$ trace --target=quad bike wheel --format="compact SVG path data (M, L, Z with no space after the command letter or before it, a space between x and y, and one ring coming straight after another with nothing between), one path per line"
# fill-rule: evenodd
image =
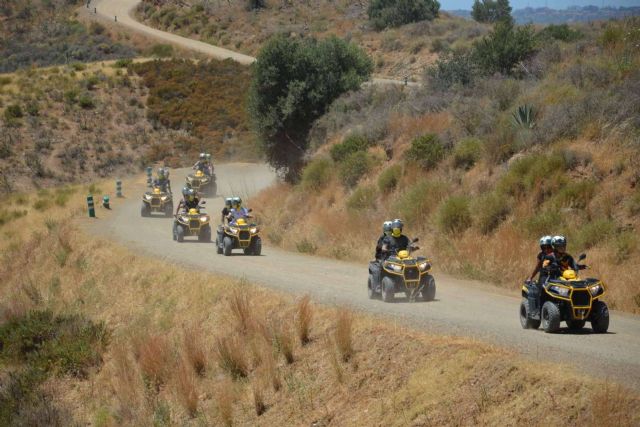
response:
M151 213L149 205L145 204L147 203L142 203L141 210L141 216L144 217L149 217Z
M225 256L230 256L232 251L233 245L233 241L230 236L225 236L223 240L223 252Z
M216 246L216 253L218 254L222 254L223 252L223 248L222 248L218 239L217 237L215 242Z
M577 331L583 329L585 325L586 321L584 320L573 320L571 319L566 321L567 325L570 330Z
M205 226L204 228L200 230L200 232L198 236L198 241L201 242L210 242L211 240L211 229L209 226Z
M257 236L253 239L252 246L252 255L256 256L260 256L261 254L262 245L261 238Z
M368 282L367 284L368 288L367 290L369 299L375 299L379 297L379 295L374 288L374 282L373 275L370 274L368 278Z
M382 298L384 302L394 302L395 298L395 285L392 279L388 277L383 277L381 285L382 291Z
M606 333L608 329L609 325L609 311L607 306L604 302L600 301L594 301L592 308L592 317L591 322L592 328L595 333Z
M426 281L425 285L421 292L422 298L425 301L432 301L435 299L436 293L436 285L435 280L432 275L428 275Z
M164 206L164 211L165 217L167 217L168 218L173 216L173 206L172 204L168 204Z
M176 240L181 243L182 242L184 241L185 234L184 229L181 225L177 225L175 232L176 234Z
M519 316L521 325L523 329L538 329L542 320L531 319L530 315L530 311L529 302L527 298L523 298L520 305Z
M559 330L560 326L561 318L559 307L551 301L546 301L543 306L541 313L541 318L542 326L545 332L549 333L553 333Z

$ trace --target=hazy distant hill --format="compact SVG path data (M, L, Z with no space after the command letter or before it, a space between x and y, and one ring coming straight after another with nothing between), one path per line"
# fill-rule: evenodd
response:
M518 9L513 12L514 17L518 23L555 24L574 22L581 22L622 18L627 16L640 15L640 6L634 7L606 7L602 8L595 6L573 6L566 9L559 10L543 7ZM470 10L451 10L450 13L467 18L471 18L471 14Z

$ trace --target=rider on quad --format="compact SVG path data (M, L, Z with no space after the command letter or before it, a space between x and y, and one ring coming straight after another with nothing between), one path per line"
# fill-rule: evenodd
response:
M540 309L540 298L542 290L542 286L546 281L549 276L547 268L542 268L546 261L547 265L554 260L554 254L552 244L552 237L547 235L542 237L539 242L541 250L537 256L537 262L533 272L526 280L526 283L531 285L527 296L529 303L530 311L534 317L539 315ZM534 281L535 276L539 273L538 283Z
M567 241L566 237L559 235L552 237L552 242L554 257L553 261L550 263L551 269L550 273L554 277L559 277L565 270L570 269L578 272L579 267L572 256L566 252Z
M233 205L233 198L225 198L225 205L221 213L221 223L217 229L218 242L222 242L224 231L224 227L229 223L230 219L231 210Z
M197 171L202 171L205 175L210 176L212 175L212 169L213 169L210 163L210 156L205 153L200 153L199 158L199 160L194 164L193 169Z
M253 217L249 214L251 210L246 208L242 206L242 199L239 197L233 197L232 200L232 208L228 216L229 220L229 223L235 223L239 218L247 219Z
M383 242L384 244L384 239L391 234L392 230L392 221L384 221L383 226L383 233L379 238L376 245L375 252L375 260L378 261L382 258L382 253L381 253Z
M200 200L197 198L195 190L187 187L182 188L183 199L179 203L176 211L176 215L183 211L187 211L190 209L198 208L199 206Z
M385 259L392 254L402 250L408 250L411 243L408 237L402 234L403 226L403 221L400 219L394 219L391 224L392 230L391 235L384 237L381 251L384 260Z
M153 182L153 186L159 188L162 192L167 193L171 193L171 186L169 178L169 172L167 168L161 167L157 169L157 176Z

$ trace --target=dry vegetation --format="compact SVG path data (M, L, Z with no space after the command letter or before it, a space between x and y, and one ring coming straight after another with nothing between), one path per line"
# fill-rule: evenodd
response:
M271 243L293 250L344 259L369 260L383 220L401 217L406 221L406 233L422 238L421 245L438 269L498 283L515 290L533 267L540 235L565 233L569 238L569 250L576 256L583 251L589 252L590 275L602 278L609 286L607 300L614 309L640 313L640 286L637 280L640 251L638 232L640 225L640 152L638 148L640 91L640 25L637 19L579 27L579 40L566 42L545 35L536 54L511 76L486 76L464 86L443 87L441 79L429 78L424 88L414 89L370 87L341 97L315 125L310 141L315 150L297 186L278 185L252 200L252 206L261 208ZM531 106L531 121L518 115L519 108L524 113Z
M66 198L46 209L26 209L25 216L0 226L2 258L0 262L0 329L9 322L21 322L35 310L49 310L60 318L72 316L106 327L105 347L93 346L100 356L78 376L59 370L47 380L27 388L41 398L22 403L22 412L10 412L19 397L12 388L1 388L0 414L12 416L14 423L120 425L400 425L503 424L506 418L519 425L549 424L632 425L639 422L640 400L633 394L612 384L603 384L571 374L566 368L552 368L543 372L510 352L464 339L429 336L347 311L312 305L309 300L282 296L246 283L211 276L167 265L164 261L144 258L105 240L89 237L78 223L82 223L85 187L65 189ZM41 198L33 194L12 196L6 200L5 209L20 210ZM3 380L10 370L28 370L27 360L4 364L9 341L5 341L0 357ZM49 359L50 366L60 366L55 351ZM31 228L15 227L16 221L29 221ZM75 354L79 349L71 348L63 354ZM76 219L67 222L70 211Z
M374 31L368 22L367 11L368 2L316 0L310 2L270 0L266 2L266 8L252 11L247 10L245 1L225 2L202 0L187 3L170 0L146 0L139 6L138 15L141 20L151 26L255 56L266 40L274 34L284 33L323 38L329 35L336 35L354 42L370 54L376 65L375 74L388 77L419 79L425 66L433 62L438 53L448 48L462 48L487 31L484 26L442 13L439 18L431 22L422 22L380 32Z

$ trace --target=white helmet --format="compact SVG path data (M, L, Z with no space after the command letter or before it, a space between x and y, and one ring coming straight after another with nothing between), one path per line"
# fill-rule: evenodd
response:
M384 221L383 226L383 233L390 233L392 230L392 221L388 220L389 221Z
M566 246L567 244L567 240L565 236L559 235L557 235L552 238L552 244L554 247L561 246Z
M552 236L548 235L541 237L539 242L540 246L540 247L547 246L551 246L553 242L553 240Z
M206 158L206 154L204 153L200 153L199 158L201 160L205 160Z

